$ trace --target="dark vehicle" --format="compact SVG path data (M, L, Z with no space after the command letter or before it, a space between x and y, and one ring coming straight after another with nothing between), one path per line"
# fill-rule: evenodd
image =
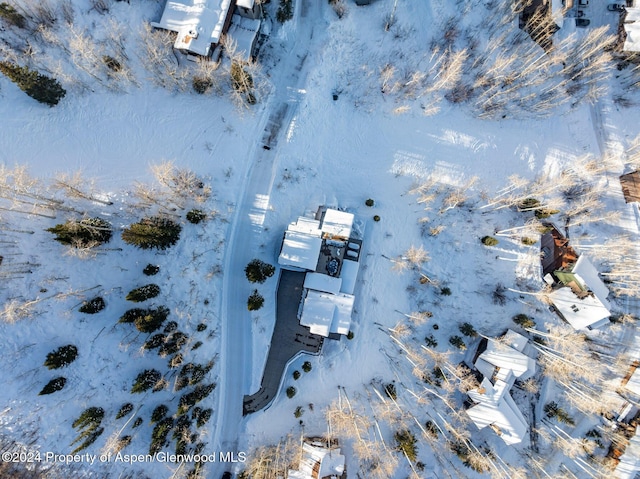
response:
M578 4L581 6L587 6L589 3L589 1L587 0L579 0Z
M576 17L583 17L585 13L583 10L577 10L576 15Z
M622 12L625 10L625 6L621 4L610 4L607 6L607 10L614 12Z
M221 478L222 479L232 479L232 474L229 472L224 472Z
M590 19L576 18L576 27L587 27L590 23Z

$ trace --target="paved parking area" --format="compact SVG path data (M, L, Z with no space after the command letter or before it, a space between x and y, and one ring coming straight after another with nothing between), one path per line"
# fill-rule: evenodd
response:
M320 352L324 337L310 333L309 329L299 324L297 314L302 298L305 273L285 270L281 270L278 286L276 310L276 321L260 389L252 395L244 396L243 407L243 416L263 409L269 405L277 395L283 373L289 360L301 352L316 354Z

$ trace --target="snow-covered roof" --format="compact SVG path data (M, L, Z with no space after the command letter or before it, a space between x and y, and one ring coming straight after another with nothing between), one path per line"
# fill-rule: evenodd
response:
M304 217L299 217L296 222L290 223L286 231L291 231L308 234L314 236L321 237L322 232L320 228L320 222L317 220Z
M331 209L327 209L322 224L322 231L325 235L327 237L347 240L350 236L354 218L354 214Z
M623 25L626 33L626 37L623 48L624 51L635 52L640 52L640 8L626 7L626 13L625 22ZM633 23L626 23L631 22Z
M246 61L250 61L254 43L261 24L260 20L247 18L236 14L232 18L232 23L227 35L235 45L235 53L240 56Z
M480 429L491 425L507 444L514 444L522 441L527 431L527 423L508 392L517 378L524 380L535 374L536 364L534 360L523 353L528 343L527 338L509 329L500 342L494 339L488 339L486 348L477 358L475 366L484 376L480 387L468 392L469 397L477 404L467 410L468 415Z
M329 477L339 477L344 473L345 465L345 458L340 452L339 448L330 450L326 448L313 445L306 442L303 445L303 451L298 470L288 470L287 479L313 479Z
M562 27L564 22L564 8L563 3L559 0L552 0L552 17L554 22L558 27Z
M289 230L285 234L285 239L279 256L278 263L283 266L289 266L306 270L314 271L317 266L322 241L321 237Z
M620 457L620 461L617 465L614 473L617 479L634 479L640 470L640 428L636 428L636 434L631 439L629 444L625 450L624 454Z
M625 7L626 11L625 22L636 22L640 20L640 7Z
M572 269L572 271L577 278L582 284L581 285L584 289L591 290L603 305L608 308L610 307L607 298L609 291L605 284L598 276L598 272L591 262L583 255L581 255Z
M625 386L625 388L634 393L640 396L640 368L636 368L632 375L630 376L629 380Z
M311 332L328 338L330 333L346 335L349 333L351 322L351 316L355 297L347 294L330 294L312 290L309 290L303 302L302 312L300 318L300 324L309 327Z
M219 42L231 4L231 0L167 0L160 22L152 22L153 27L177 32L177 37L174 46L179 49L186 50L199 55L209 56L211 45Z
M555 307L569 324L576 330L597 328L607 324L610 312L606 306L595 295L590 295L580 298L574 293L570 287L562 287L549 294L549 297Z
M511 397L504 382L498 380L494 386L485 376L479 388L469 392L469 396L478 403L465 411L480 430L488 426L492 426L507 445L521 443L527 432L527 422Z
M313 272L315 273L307 273L305 276L304 287L308 289L324 292L332 294L337 294L341 292L342 279L337 277L333 277L323 274Z
M248 9L252 9L254 5L255 1L256 0L237 0L236 5L239 7L247 8Z
M341 275L342 283L340 291L347 294L353 294L355 289L358 271L359 271L359 262L349 260L345 260L342 264L340 275Z

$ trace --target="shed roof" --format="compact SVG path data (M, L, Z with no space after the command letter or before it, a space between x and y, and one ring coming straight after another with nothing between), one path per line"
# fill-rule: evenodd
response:
M175 41L175 48L186 50L199 55L209 56L211 45L218 43L223 33L225 22L231 6L231 0L167 0L160 21L151 23L155 27L177 32L177 37Z
M344 473L345 465L345 458L341 453L340 448L330 449L313 445L305 442L302 448L302 456L297 470L288 470L287 479L313 479L329 477L339 477Z
M347 240L350 236L354 218L354 214L332 209L327 209L322 222L322 230L326 237Z
M582 329L591 329L600 327L606 324L610 316L610 312L604 304L594 295L589 294L582 298L580 298L574 293L570 287L562 287L549 294L549 297L555 307L569 324L577 330Z
M313 272L305 275L304 287L308 289L334 294L338 294L341 290L342 280L341 278Z
M290 266L307 270L314 271L317 265L322 241L320 237L288 230L285 235L281 251L279 256L278 263L283 266Z
M355 289L359 267L359 262L347 259L342 262L341 274L342 283L340 291L343 293L353 294Z
M341 293L337 294L330 294L312 290L309 290L303 302L302 312L300 318L300 324L309 327L312 333L328 337L330 333L348 335L351 323L351 318L355 297L351 295Z

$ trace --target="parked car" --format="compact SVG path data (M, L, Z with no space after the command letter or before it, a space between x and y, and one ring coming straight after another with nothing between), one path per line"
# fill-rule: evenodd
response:
M576 27L587 27L590 23L590 19L576 18Z
M621 4L609 4L607 7L608 10L614 12L621 12L625 10L625 6Z
M589 3L589 1L587 0L579 0L578 4L581 6L587 6Z

